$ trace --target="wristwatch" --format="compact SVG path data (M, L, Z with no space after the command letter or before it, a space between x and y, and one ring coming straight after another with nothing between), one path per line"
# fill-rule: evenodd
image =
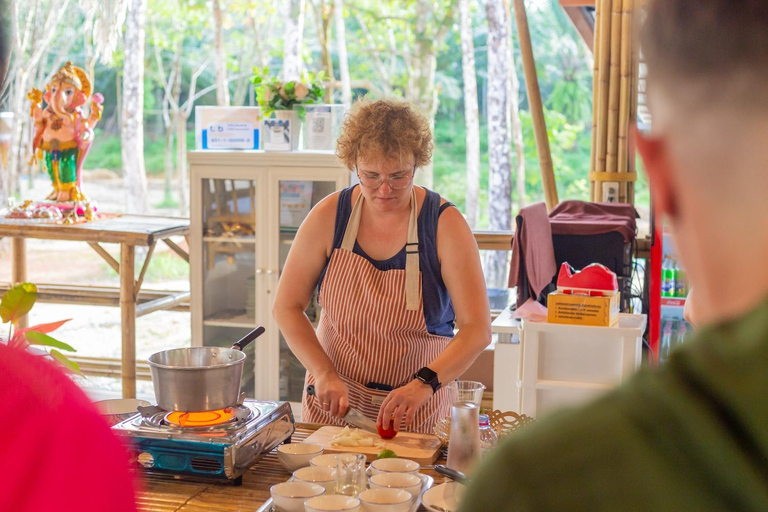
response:
M434 394L441 387L441 383L439 382L437 373L425 366L419 370L414 374L414 378L419 380L431 386Z

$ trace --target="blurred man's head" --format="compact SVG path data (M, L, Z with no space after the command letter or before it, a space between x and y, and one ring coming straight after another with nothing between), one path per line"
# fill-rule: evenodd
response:
M750 251L768 250L768 93L768 0L649 0L641 41L644 57L648 67L647 90L653 125L650 136L639 138L638 145L650 177L656 205L671 221L675 229L680 253L698 292L712 300L717 291L706 283L708 274L726 269L713 267L727 265L727 255L711 253L726 247L733 257L748 259ZM742 265L744 272L755 272L749 265ZM704 279L704 285L699 290L697 281ZM741 271L730 267L727 274ZM742 248L744 241L753 245Z

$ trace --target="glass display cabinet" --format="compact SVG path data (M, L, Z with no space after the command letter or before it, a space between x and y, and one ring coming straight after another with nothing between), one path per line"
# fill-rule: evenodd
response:
M248 358L241 385L247 396L259 399L300 402L304 380L305 369L290 351L271 314L274 294L284 263L298 227L314 205L327 195L349 185L350 173L332 153L268 153L257 151L191 151L188 156L191 182L191 228L190 237L192 345L228 347L258 325L266 327L266 333L246 348ZM314 295L306 313L314 324L319 320L319 307Z

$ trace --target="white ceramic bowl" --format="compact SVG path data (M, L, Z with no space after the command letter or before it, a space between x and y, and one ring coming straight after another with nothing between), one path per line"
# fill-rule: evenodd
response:
M298 469L293 474L294 478L299 481L314 483L323 486L329 493L333 493L335 490L336 476L336 469L325 467L313 467L311 466Z
M412 499L411 494L406 491L401 489L377 488L366 490L360 493L358 497L361 502L363 512L409 512L412 505Z
M274 505L280 510L286 512L305 512L304 502L311 498L322 495L327 490L320 485L306 482L293 481L291 482L285 482L274 485L270 488L270 492Z
M305 502L305 512L323 512L327 511L342 512L359 512L361 504L360 500L354 497L341 495L322 495L310 499Z
M420 465L416 462L408 459L400 458L386 458L372 461L370 465L371 474L384 473L418 473L420 469Z
M309 465L311 459L323 453L323 447L314 444L294 443L280 445L277 449L278 460L286 470L292 472L298 469Z
M311 458L309 462L311 467L322 467L337 468L337 463L336 454L322 454Z
M418 496L421 490L422 484L422 480L417 474L409 473L379 473L371 476L369 480L371 488L385 488L402 489L410 493L412 497Z

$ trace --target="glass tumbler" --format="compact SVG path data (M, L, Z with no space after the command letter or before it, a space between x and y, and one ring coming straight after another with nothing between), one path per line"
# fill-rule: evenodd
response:
M336 493L341 495L356 496L365 489L366 484L365 467L366 459L365 455L349 453L337 455L336 488Z
M461 380L448 382L445 387L449 390L452 404L464 403L469 402L481 407L482 398L485 387L481 382Z

